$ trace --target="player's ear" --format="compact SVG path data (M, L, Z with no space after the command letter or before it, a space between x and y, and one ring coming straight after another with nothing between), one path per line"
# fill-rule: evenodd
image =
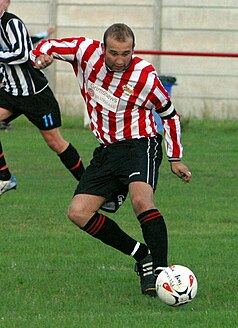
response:
M135 45L136 44L133 44L132 47L132 52L134 55Z
M105 54L105 46L103 42L102 45L101 45L103 53Z

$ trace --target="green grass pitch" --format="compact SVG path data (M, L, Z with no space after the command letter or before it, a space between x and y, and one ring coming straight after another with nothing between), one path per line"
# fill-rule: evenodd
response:
M165 156L160 171L160 178L155 197L157 206L164 215L168 227L169 239L169 264L180 264L190 267L198 278L198 294L193 302L183 307L175 308L167 306L156 299L150 299L140 294L139 281L134 271L134 260L106 246L82 232L67 219L66 212L76 185L75 181L63 167L56 155L46 146L39 133L23 117L13 122L13 129L9 132L0 131L0 135L8 163L18 182L17 190L4 194L0 200L0 327L7 328L138 328L158 327L169 328L174 327L211 328L236 328L238 320L237 297L237 228L238 218L237 209L238 199L237 186L238 176L237 171L238 153L237 138L238 126L237 121L227 121L189 120L183 127L184 160L193 174L191 183L185 184L172 174ZM79 151L85 163L89 162L93 150L97 143L90 131L83 128L82 119L64 117L62 133ZM122 227L138 240L143 240L140 229L128 199L118 213L110 216Z

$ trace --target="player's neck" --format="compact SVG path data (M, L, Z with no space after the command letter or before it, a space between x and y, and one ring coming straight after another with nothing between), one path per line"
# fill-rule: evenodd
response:
M0 12L0 18L2 18L2 17L6 11L7 10L3 10L1 11Z

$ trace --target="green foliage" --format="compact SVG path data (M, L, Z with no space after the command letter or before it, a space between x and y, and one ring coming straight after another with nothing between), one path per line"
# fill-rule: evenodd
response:
M37 130L21 118L13 122L13 129L9 132L0 131L0 135L8 163L18 182L17 190L4 194L0 201L0 327L7 328L86 328L90 327L94 328L173 327L237 327L237 222L237 154L237 122L230 122L189 120L183 135L184 153L184 161L189 167L193 175L192 182L185 184L172 174L165 157L161 167L159 184L155 195L156 204L166 219L169 235L169 256L171 264L182 264L191 268L197 276L199 286L198 295L192 303L180 308L170 308L156 299L150 299L140 294L138 278L133 271L134 263L132 259L106 246L82 232L67 219L66 212L76 185L75 181L63 167L57 157L45 144ZM62 134L77 147L85 163L89 162L93 150L97 142L89 130L83 128L82 119L71 119L64 117L63 122ZM111 215L127 232L137 239L142 240L141 230L133 213L128 199L118 213Z

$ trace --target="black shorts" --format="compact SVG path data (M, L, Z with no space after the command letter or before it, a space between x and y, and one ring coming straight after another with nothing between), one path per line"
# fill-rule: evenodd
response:
M162 136L159 134L155 137L136 139L122 141L106 146L100 146L95 149L92 159L81 179L76 189L75 194L89 194L102 196L108 199L110 199L131 182L136 181L142 181L151 185L155 191L158 179L159 169L162 159L162 145L161 147Z
M0 88L0 107L4 108L12 112L14 114L6 121L8 122L23 114L37 127L41 130L50 130L57 127L61 127L61 116L59 106L57 101L53 93L49 87L47 87L42 91L34 95L28 96L14 96Z

